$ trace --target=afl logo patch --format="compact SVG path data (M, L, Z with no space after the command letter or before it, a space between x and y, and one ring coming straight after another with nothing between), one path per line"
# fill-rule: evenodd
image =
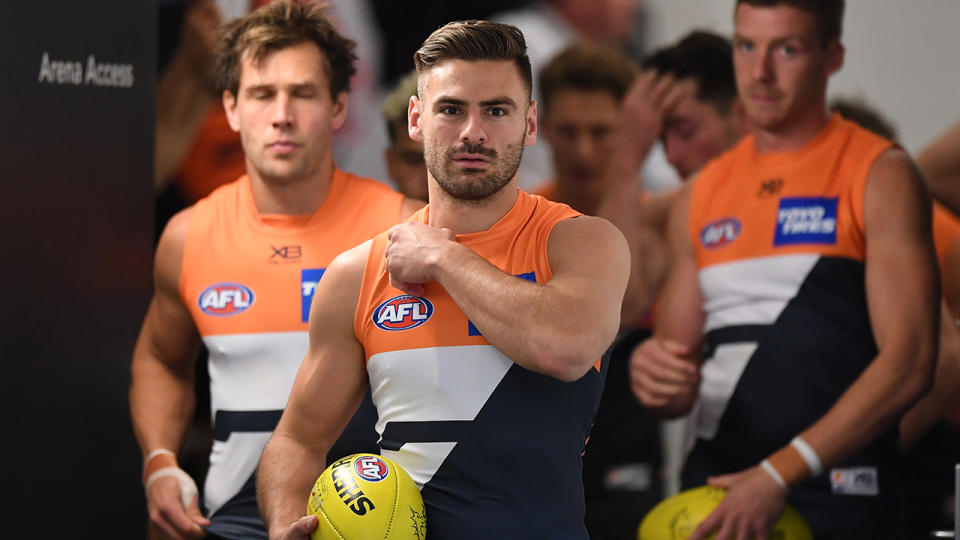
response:
M716 249L724 247L730 244L740 235L742 228L740 221L735 218L728 217L711 222L704 226L700 233L700 239L704 248L709 249Z
M353 464L355 473L362 479L373 482L378 482L386 478L389 474L389 470L385 462L377 456L365 455L355 459Z
M199 307L205 314L215 316L230 316L239 314L250 308L254 302L254 294L252 290L244 285L233 283L220 283L209 286L201 293L198 299Z
M372 320L380 329L392 331L408 330L421 325L428 321L432 315L434 310L432 303L425 298L406 295L400 295L392 298L380 304L373 313Z

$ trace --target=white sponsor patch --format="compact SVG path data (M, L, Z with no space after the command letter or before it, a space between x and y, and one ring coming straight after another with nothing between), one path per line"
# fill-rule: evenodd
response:
M836 494L870 496L877 496L879 493L879 485L878 472L875 467L856 467L852 468L835 468L830 470L831 488L832 493Z

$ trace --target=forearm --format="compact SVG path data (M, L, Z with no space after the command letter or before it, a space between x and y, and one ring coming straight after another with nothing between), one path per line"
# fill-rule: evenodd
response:
M325 452L318 448L309 446L279 428L274 434L265 448L258 467L257 480L258 504L268 531L287 526L305 515L308 498L313 485L325 467Z
M141 353L136 355L132 365L132 380L130 392L130 404L133 427L142 451L144 455L158 448L164 448L177 452L181 448L186 432L193 417L195 402L194 376L192 370L175 371L155 357Z
M634 172L630 181L609 182L597 215L609 221L620 230L627 242L630 251L631 263L630 275L621 308L621 317L622 325L630 325L639 319L652 301L651 281L644 255L644 231L639 217L641 202L640 184Z
M462 245L454 244L437 265L435 275L454 301L489 342L516 363L528 369L566 380L577 380L597 361L615 337L618 321L604 312L598 302L585 301L548 284L538 284L510 276L492 265Z
M824 416L809 428L798 435L812 448L825 471L841 463L872 442L898 422L906 410L928 390L933 362L932 351L920 347L912 361L904 361L879 355ZM792 451L788 446L771 456L770 461L774 463L789 485L803 480L810 476L809 468L802 467L795 471L783 469L781 458L789 460L786 456Z

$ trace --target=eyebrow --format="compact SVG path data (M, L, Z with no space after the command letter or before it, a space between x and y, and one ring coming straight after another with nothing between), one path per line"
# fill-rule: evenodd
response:
M480 107L505 106L516 108L516 102L510 98L505 96L501 96L492 99L479 102ZM437 99L436 103L446 105L465 106L469 104L466 101L450 97L441 97Z

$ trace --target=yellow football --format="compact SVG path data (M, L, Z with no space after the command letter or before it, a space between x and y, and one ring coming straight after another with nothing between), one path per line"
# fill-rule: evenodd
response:
M312 489L308 502L307 513L319 517L319 525L311 536L313 540L362 540L373 539L398 540L424 540L426 533L426 520L424 504L418 488L406 471L389 459L373 454L355 454L343 458L331 464L320 476Z
M642 520L638 530L638 540L686 540L696 528L714 509L722 500L725 495L725 490L708 486L702 486L684 491L664 500L654 507ZM800 514L787 504L768 538L779 540L813 540L812 532Z

